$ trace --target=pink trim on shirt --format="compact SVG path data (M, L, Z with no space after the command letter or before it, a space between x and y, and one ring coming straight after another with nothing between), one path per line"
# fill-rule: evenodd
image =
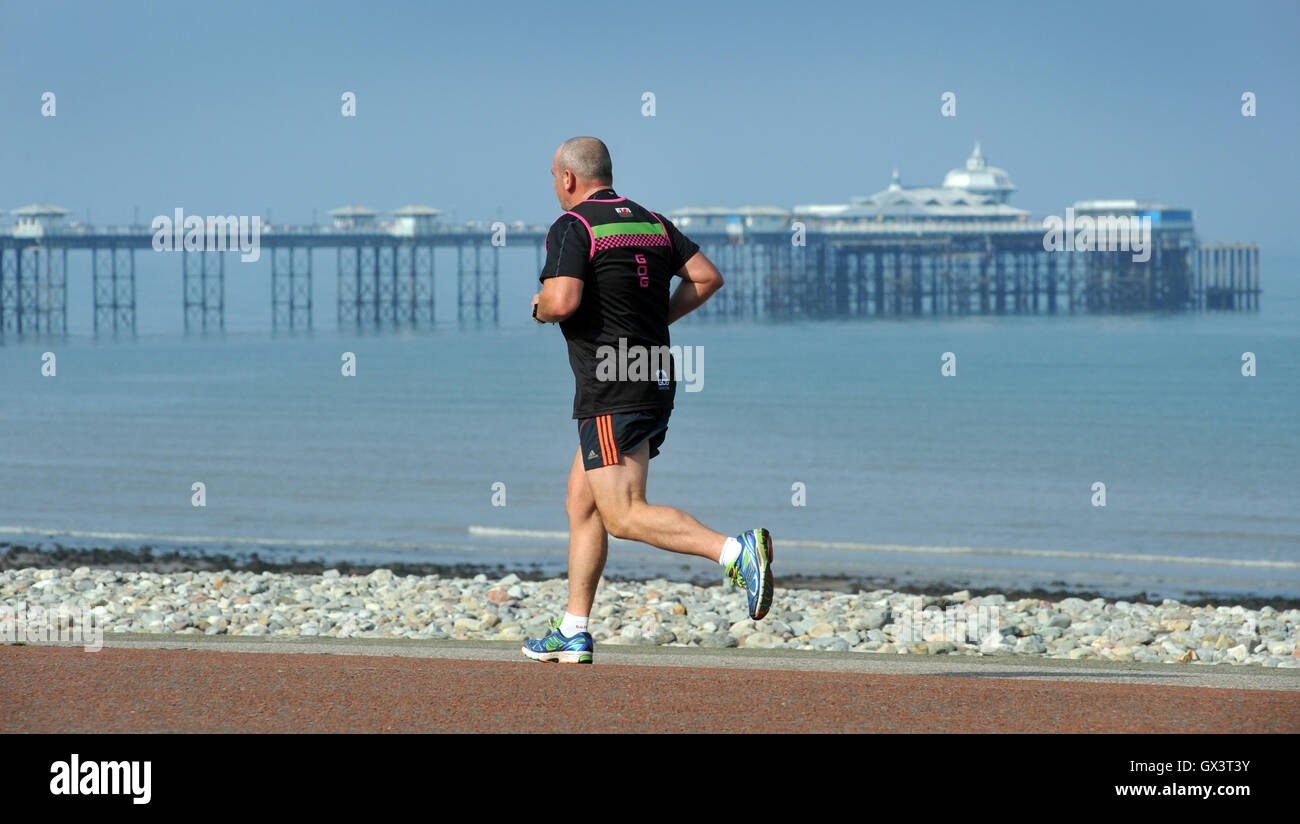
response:
M672 244L671 235L667 232L666 227L663 222L655 212L651 211L652 216L654 216L656 220L664 230L664 234L668 241L668 244L671 248Z
M589 255L589 260L594 259L595 243L594 232L589 222L579 214L573 211L569 211L565 213L572 215L580 220L586 227L588 229L591 240Z

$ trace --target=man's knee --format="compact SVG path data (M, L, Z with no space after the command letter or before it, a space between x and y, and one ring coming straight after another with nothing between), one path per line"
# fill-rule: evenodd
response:
M610 536L621 539L635 540L634 532L629 521L621 517L618 517L613 520L604 519L605 528Z
M600 514L607 532L613 537L630 540L639 540L639 529L634 506L626 506L616 508L609 512L602 511Z
M588 490L575 490L571 486L567 493L565 506L567 514L571 522L582 522L588 520L597 515L595 502Z

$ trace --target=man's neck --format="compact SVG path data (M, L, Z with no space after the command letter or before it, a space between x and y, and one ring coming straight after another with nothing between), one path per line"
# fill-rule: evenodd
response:
M574 205L588 199L594 194L604 191L613 189L612 185L607 183L595 184L587 188L582 196L575 201Z

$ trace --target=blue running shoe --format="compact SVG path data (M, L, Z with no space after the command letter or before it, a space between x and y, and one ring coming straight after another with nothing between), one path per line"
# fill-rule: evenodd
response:
M590 633L580 633L572 637L564 636L559 629L559 622L552 620L550 624L551 632L544 638L526 640L522 648L523 655L537 661L548 662L592 664L594 651L594 642Z
M741 553L725 571L734 586L746 588L749 614L753 620L759 620L767 614L770 608L774 592L774 582L771 566L773 554L773 543L770 533L763 527L740 534L737 539L742 545Z

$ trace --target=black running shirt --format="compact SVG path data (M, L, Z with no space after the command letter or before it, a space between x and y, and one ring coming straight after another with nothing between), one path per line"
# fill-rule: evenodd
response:
M606 189L595 194L558 218L550 228L546 241L547 259L538 280L564 275L584 280L583 294L578 310L560 325L566 341L576 386L573 415L575 419L636 410L670 410L673 405L676 372L671 357L665 357L669 347L668 310L672 280L700 247L680 232L670 220Z

